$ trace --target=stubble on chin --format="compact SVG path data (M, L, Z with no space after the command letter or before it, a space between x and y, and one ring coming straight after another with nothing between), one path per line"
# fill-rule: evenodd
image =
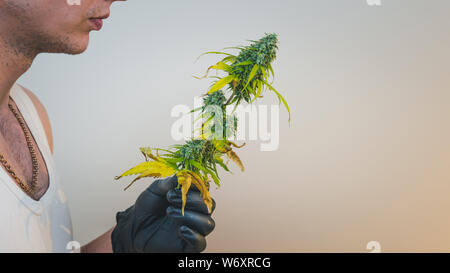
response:
M68 26L66 30L62 27L46 26L47 22L37 22L30 10L17 6L12 2L10 9L12 13L18 13L22 15L20 21L10 22L8 27L0 33L0 40L16 55L20 55L32 59L41 53L56 53L79 54L85 51L89 42L89 32L82 33L82 22L77 26ZM62 24L67 24L67 22L62 22Z

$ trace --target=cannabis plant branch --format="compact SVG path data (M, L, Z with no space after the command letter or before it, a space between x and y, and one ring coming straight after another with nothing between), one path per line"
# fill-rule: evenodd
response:
M220 180L218 172L218 166L229 173L228 162L223 161L225 157L232 161L244 172L244 164L232 148L242 148L245 144L239 145L227 139L236 135L237 127L237 119L235 115L227 115L226 110L227 106L234 105L234 111L238 105L244 102L251 104L257 99L262 97L263 92L270 90L277 96L280 105L283 104L289 113L289 123L291 118L290 109L285 99L272 85L275 76L272 64L276 57L278 40L276 34L266 34L263 38L257 41L250 40L251 44L247 46L231 47L225 49L236 49L240 51L237 55L219 51L207 52L201 55L211 54L226 55L223 59L208 68L204 76L197 79L211 78L216 79L203 97L203 106L190 112L200 111L201 124L199 137L193 138L184 144L171 146L167 149L145 147L139 149L145 158L144 162L115 177L116 180L126 176L133 175L138 175L125 189L126 190L136 181L146 177L163 178L176 175L181 188L183 205L182 210L183 215L188 190L193 185L201 192L203 200L210 212L212 207L212 201L209 191L211 181L220 187ZM209 76L211 69L225 73L225 77ZM225 93L231 93L227 98Z

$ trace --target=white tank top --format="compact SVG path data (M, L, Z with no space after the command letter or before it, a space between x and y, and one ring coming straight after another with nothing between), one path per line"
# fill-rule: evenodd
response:
M44 160L47 166L49 177L49 185L48 189L38 202L36 201L23 192L15 182L6 172L3 168L0 168L0 252L67 252L66 247L72 239L72 226L69 211L66 202L66 198L60 186L59 179L48 143L45 132L37 111L33 103L29 97L19 85L15 84L12 88L10 93L32 134L42 154Z

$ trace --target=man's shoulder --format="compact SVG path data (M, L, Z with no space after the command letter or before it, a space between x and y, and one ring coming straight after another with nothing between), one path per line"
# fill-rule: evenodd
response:
M33 92L21 85L20 86L30 98L34 105L37 111L44 128L47 138L50 149L53 154L53 138L50 121L48 115L48 114L43 104Z

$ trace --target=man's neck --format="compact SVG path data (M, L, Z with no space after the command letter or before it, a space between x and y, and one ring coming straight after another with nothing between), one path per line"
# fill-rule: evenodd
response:
M11 88L20 76L26 72L32 64L33 60L36 55L29 54L25 54L18 48L8 43L4 39L3 40L0 33L0 116L8 110L8 104L10 92Z

